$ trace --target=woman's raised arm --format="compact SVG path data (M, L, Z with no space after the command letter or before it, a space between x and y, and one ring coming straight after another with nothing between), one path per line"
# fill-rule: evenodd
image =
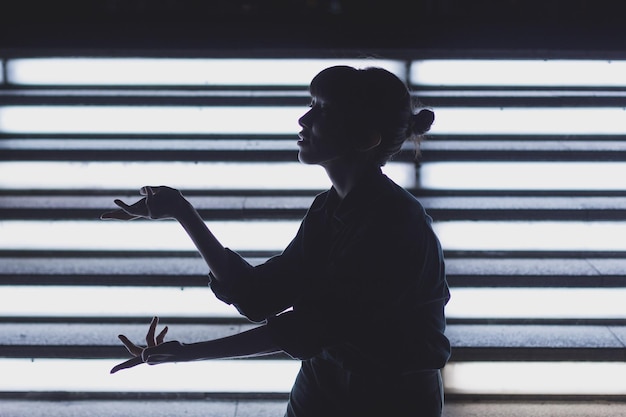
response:
M138 218L159 219L173 218L179 222L188 234L215 277L219 281L227 277L227 261L225 249L209 229L195 208L185 198L179 190L165 186L146 186L141 188L140 194L146 196L133 204L129 205L118 199L113 202L121 208L101 215L101 219L133 220Z

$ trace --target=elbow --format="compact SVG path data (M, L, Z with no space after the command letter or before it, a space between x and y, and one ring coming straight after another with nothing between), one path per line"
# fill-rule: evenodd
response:
M259 324L265 322L267 318L263 316L259 315L245 315L246 318L250 321L254 323Z
M239 304L234 304L239 313L245 317L250 321L254 323L262 323L266 321L269 315L264 313L264 312L252 309L243 309Z

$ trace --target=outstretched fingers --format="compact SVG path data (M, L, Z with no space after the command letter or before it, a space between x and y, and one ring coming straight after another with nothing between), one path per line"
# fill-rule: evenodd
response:
M130 368L138 365L143 363L142 354L144 349L136 345L130 341L127 337L123 335L119 335L118 337L122 342L126 348L134 357L124 362L117 365L111 369L110 373L112 374L121 370Z
M119 199L113 201L120 209L107 212L100 216L101 219L134 220L132 219L143 218L157 219L171 217L171 211L172 205L171 197L181 197L179 191L166 186L145 186L140 189L140 195L145 196L138 201L130 205ZM160 194L158 201L154 199Z
M117 209L119 210L115 210L103 213L100 217L100 219L105 220L109 219L122 220L133 220L139 218L139 216L132 215L128 213L122 209Z
M168 331L168 327L167 326L157 335L156 340L156 345L158 345L162 344L166 335Z
M124 369L132 368L133 367L143 363L143 360L141 356L139 356L130 359L113 367L110 372L112 374Z
M155 334L157 325L159 320L158 317L153 317L151 322L149 328L148 332L146 336L146 342L148 347L156 346Z
M132 220L142 217L146 217L148 214L148 210L146 204L146 198L143 198L131 205L126 204L126 203L119 199L115 199L114 202L120 209L111 211L104 213L100 216L101 219Z
M148 209L146 203L146 198L143 198L131 205L126 204L126 203L119 199L115 199L114 203L119 206L122 210L131 215L139 217L144 217L148 216Z
M119 335L118 337L128 351L134 357L124 362L119 364L112 368L111 373L117 372L121 370L130 368L145 362L143 356L146 349L145 347L138 346L131 341L124 335ZM164 327L157 335L156 331L159 321L158 317L153 317L146 336L146 340L148 348L157 346L162 344L168 331L168 326Z
M159 334L155 336L157 327L159 322L159 317L153 317L148 332L146 336L146 342L148 347L152 347L163 343L165 337L168 331L168 327L166 325L164 328Z
M134 344L124 335L119 335L118 337L122 342L126 348L133 356L137 357L141 357L142 351L143 353L143 348Z
M144 195L147 196L156 194L156 192L158 192L161 187L159 186L143 186L140 190L140 195Z

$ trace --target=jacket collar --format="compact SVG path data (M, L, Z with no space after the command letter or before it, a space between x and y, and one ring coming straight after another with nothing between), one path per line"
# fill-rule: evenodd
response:
M390 179L382 173L381 169L378 167L375 169L371 170L364 174L356 185L342 201L333 186L327 194L323 207L327 219L331 219L337 221L341 224L345 224L355 215L372 206L384 196L386 190L389 190Z

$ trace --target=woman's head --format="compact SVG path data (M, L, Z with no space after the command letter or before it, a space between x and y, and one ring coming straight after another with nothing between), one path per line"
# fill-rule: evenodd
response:
M371 141L372 134L379 138L380 143L371 149L371 155L375 163L382 166L399 150L405 140L419 137L428 131L434 119L434 114L429 110L422 110L416 114L411 96L405 84L397 77L385 69L372 67L363 69L357 69L346 66L336 66L325 69L315 76L310 85L310 92L313 98L323 98L332 104L342 116L350 136L347 141Z

